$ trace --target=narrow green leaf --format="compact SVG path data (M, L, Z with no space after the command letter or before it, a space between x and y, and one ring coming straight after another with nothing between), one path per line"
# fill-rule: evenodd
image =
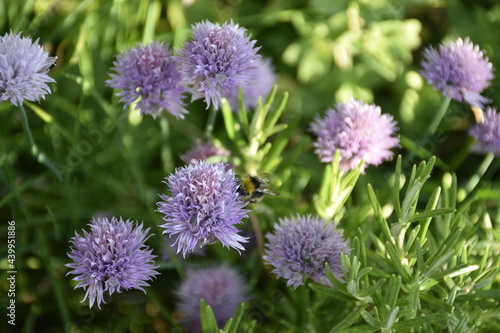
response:
M236 138L235 127L234 116L230 106L227 100L228 99L223 98L222 101L221 106L224 123L227 135L230 140L234 140Z
M457 211L453 208L437 208L439 209L435 209L422 212L423 213L418 213L414 215L406 220L407 223L411 223L429 218L432 218L438 216L455 213L453 212Z
M362 311L364 311L368 305L369 304L364 304L362 305L357 307L351 312L339 323L333 327L330 331L330 333L337 332L341 330L346 329L350 327L356 322L358 321Z
M204 299L201 299L200 304L200 315L202 330L205 333L218 333L218 328L214 314L210 306L207 305Z
M238 327L240 323L245 310L245 303L241 303L238 308L235 314L227 323L224 328L224 330L228 333L237 333Z
M420 292L420 286L416 283L415 283L410 290L408 297L408 308L411 312L410 319L412 319L416 317L418 311L420 308L419 296Z
M403 156L399 155L398 156L396 164L394 177L393 192L393 201L396 214L396 215L399 219L401 216L400 196L399 198L400 191L400 183L401 171L402 157Z
M391 308L395 308L398 297L401 284L401 278L400 276L396 277L395 275L392 275L388 282L388 285L386 291L385 290L384 304L389 306Z
M366 289L361 290L358 296L364 298L371 295L376 291L380 290L381 286L385 284L386 280L387 279L383 278L376 281L376 282L369 287L365 288Z
M448 314L431 314L433 315L428 315L412 319L401 321L397 323L396 323L391 327L394 329L414 329L421 326L429 324L435 324L437 323L446 321L448 318Z
M395 323L397 320L397 316L399 312L399 307L395 307L390 310L390 311L386 321L385 328L387 329L392 328Z
M361 310L361 315L366 322L372 326L376 328L380 328L382 327L382 323L377 319L371 315L368 311L364 310L362 312Z
M455 253L455 249L450 249L441 256L437 257L429 263L428 262L428 267L426 267L423 273L424 275L429 276L437 269L443 264L449 260Z
M381 208L371 184L368 184L367 188L368 190L368 195L369 199L374 211L375 219L378 223L378 224L381 229L382 233L385 237L387 241L395 242L390 232L390 230L385 219L383 218Z
M410 275L406 268L401 262L400 256L399 255L393 243L387 241L386 244L386 248L393 266L403 278L405 282L408 282L412 280Z
M275 110L271 111L272 113L271 117L268 120L266 126L266 132L271 132L285 108L289 96L288 92L284 92L283 97L282 97L278 106ZM275 86L277 88L276 84L273 88L274 89Z
M370 333L375 332L379 330L379 328L376 328L369 325L360 325L362 326L358 326L352 327L338 331L333 329L329 332L331 333L333 332L340 333Z

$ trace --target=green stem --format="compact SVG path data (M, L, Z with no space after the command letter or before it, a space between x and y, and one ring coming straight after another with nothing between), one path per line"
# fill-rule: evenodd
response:
M43 164L56 176L58 180L62 182L62 176L59 170L55 166L49 158L42 152L40 150L34 141L31 132L28 122L27 116L23 105L19 102L18 107L20 111L22 124L24 130L28 138L29 142L31 146L31 151L32 155L36 158L39 163Z
M213 106L210 107L210 112L208 118L206 127L205 132L205 137L206 139L210 139L211 138L214 127L217 111L217 109Z
M174 167L173 157L170 140L170 125L167 118L164 116L164 112L161 118L160 123L162 132L161 153L163 163L163 167L166 174L170 173Z
M475 188L490 166L496 156L492 153L488 153L485 157L483 161L479 167L474 175L470 178L465 187L466 192L468 193L472 192L474 188Z
M451 100L449 97L444 99L442 104L438 112L433 120L421 142L425 144L430 137L434 134L442 120L450 104Z

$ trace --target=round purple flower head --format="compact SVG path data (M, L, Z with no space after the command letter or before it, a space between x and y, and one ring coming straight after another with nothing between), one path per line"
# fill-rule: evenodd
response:
M266 59L258 58L255 64L256 66L254 70L255 71L254 78L251 85L242 88L242 90L245 106L248 109L255 109L259 97L265 98L270 92L276 80L276 76L273 68L270 59ZM238 101L239 88L238 86L234 86L226 97L233 111L239 110Z
M226 157L230 156L230 152L226 149L222 147L218 147L211 142L207 142L203 143L199 141L196 141L195 146L189 151L184 155L180 156L183 161L187 164L196 164L206 159L213 157Z
M233 269L226 266L187 271L186 276L179 288L176 294L180 301L177 309L186 315L184 321L190 332L201 332L201 327L199 311L201 299L204 299L207 305L211 307L214 313L217 323L220 328L234 315L239 304L246 300L247 287L240 275Z
M67 255L75 262L64 265L73 269L68 274L78 275L72 280L81 281L75 288L82 287L86 292L84 299L89 299L89 307L91 308L96 300L98 308L104 302L104 294L107 290L110 296L115 292L120 293L122 288L127 290L133 288L144 291L143 286L150 286L146 281L150 280L157 274L153 259L156 258L144 243L152 235L148 235L149 229L143 230L142 225L136 225L128 220L124 221L113 216L110 221L106 218L93 219L89 225L91 230L90 232L83 230L83 237L76 233L72 240L71 252Z
M337 111L329 109L323 118L317 116L311 125L311 131L317 138L313 144L316 153L323 163L331 163L336 150L340 150L340 169L345 172L356 168L362 160L366 161L361 171L364 172L367 165L377 165L390 158L394 154L389 150L399 146L399 138L394 136L397 128L392 116L387 114L381 114L381 110L378 106L351 99L350 101L336 105Z
M294 289L303 284L303 274L310 278L317 283L325 285L331 285L325 274L325 263L328 263L332 272L338 279L342 279L343 275L341 264L341 253L350 254L350 247L334 224L328 223L315 217L298 215L294 217L282 219L276 224L274 233L267 234L266 254L263 258L275 268L271 271L279 277L287 279L287 286L293 285Z
M494 78L492 65L480 50L478 46L473 45L469 38L463 39L459 38L455 41L446 45L441 44L438 49L428 48L424 51L424 59L421 64L422 68L421 74L435 89L441 91L444 96L460 102L464 101L472 106L481 107L490 100L480 95L482 91L490 85L490 81Z
M168 177L166 183L171 191L171 196L161 194L160 198L165 201L156 203L158 207L157 211L164 214L163 219L166 223L160 226L165 228L165 233L176 237L177 253L182 252L184 257L187 252L192 252L196 247L214 243L218 240L226 247L232 247L238 250L245 250L240 242L247 242L246 238L238 235L239 230L233 225L240 223L243 218L247 217L244 203L237 191L239 186L233 170L226 168L226 164L221 162L214 164L207 162L203 162L196 164L191 164L178 169Z
M38 43L38 38L34 43L29 37L20 37L21 33L15 35L11 32L0 37L0 102L9 100L14 105L22 104L24 100L33 101L37 101L46 94L50 93L50 89L47 83L56 81L47 75L50 66L54 65L57 57L49 57L48 55Z
M486 154L491 152L495 154L495 156L500 156L500 113L498 113L496 109L488 107L484 115L484 122L475 124L469 131L469 134L476 140L476 144L472 147L472 151L479 153Z
M254 78L255 61L258 57L257 52L259 48L254 47L255 41L250 41L249 37L245 35L246 29L232 22L221 25L212 23L208 21L202 21L192 26L192 39L186 43L184 48L178 51L180 55L179 59L182 65L182 72L185 82L193 86L192 99L204 98L208 108L212 104L218 109L221 98L226 96L234 86L248 87Z
M188 112L184 107L184 103L182 100L186 87L181 84L181 75L177 61L172 55L170 50L167 44L156 42L145 45L139 44L135 47L120 53L117 58L112 69L117 73L110 73L111 79L106 81L108 86L122 91L116 95L121 97L120 101L125 103L125 105L129 105L136 101L135 109L140 110L140 114L149 114L155 117L164 109L173 115L178 118L184 118L184 114Z

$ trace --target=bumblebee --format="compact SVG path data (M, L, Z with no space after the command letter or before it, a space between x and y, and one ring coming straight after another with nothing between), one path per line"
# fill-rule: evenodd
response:
M263 198L265 194L275 195L279 195L278 192L269 187L270 175L266 173L262 173L254 176L245 175L240 181L240 186L237 191L244 199L246 201L250 203L255 203L259 201Z

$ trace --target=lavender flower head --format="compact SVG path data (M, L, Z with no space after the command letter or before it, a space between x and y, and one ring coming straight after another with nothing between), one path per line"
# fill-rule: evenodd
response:
M192 39L186 43L184 48L179 51L179 59L182 65L182 72L185 82L193 86L192 99L204 98L208 108L212 104L218 109L221 98L226 96L234 86L248 87L254 78L254 72L255 62L258 57L257 52L259 48L254 47L255 41L250 41L249 37L245 35L246 29L232 22L221 25L212 23L208 21L202 21L192 26Z
M391 115L381 113L381 107L352 99L350 101L336 105L337 111L333 109L327 110L326 115L322 118L318 116L311 124L311 131L317 138L313 144L316 153L323 163L331 163L336 150L340 150L340 169L345 172L356 168L362 160L366 161L361 171L364 172L367 165L378 165L393 156L391 149L399 146L399 138L394 136L397 129L396 124Z
M491 100L480 95L482 91L490 85L490 81L494 78L492 65L480 50L478 46L473 45L469 38L462 39L458 38L455 42L439 45L438 49L428 48L424 51L424 59L421 64L422 68L421 74L435 89L441 91L444 96L460 102L464 101L472 106L481 107Z
M49 67L55 64L56 57L49 57L48 55L38 43L38 38L34 43L29 37L21 37L21 33L15 35L11 32L0 37L0 102L9 100L14 105L22 104L24 100L33 101L38 101L46 94L50 93L50 89L47 83L56 81L48 75Z
M204 143L200 141L196 141L194 147L184 155L180 156L183 161L187 164L195 164L199 163L204 160L211 158L221 157L221 158L230 156L230 152L226 149L222 147L217 146L211 142L206 142Z
M182 252L184 256L195 248L214 243L218 240L226 247L232 247L238 250L245 250L240 243L248 241L245 237L238 235L239 230L233 225L240 223L243 218L247 217L244 203L237 192L239 186L233 170L226 168L226 164L219 162L215 164L207 162L203 162L196 164L191 164L178 169L168 177L166 183L171 191L171 196L161 194L160 198L164 201L157 203L158 209L157 211L164 214L163 219L166 223L160 226L166 229L164 233L177 237L174 244L177 248L177 253Z
M496 156L500 156L500 113L498 113L496 109L492 108L487 108L484 117L484 122L475 124L469 131L469 134L476 140L476 144L472 147L472 151L479 153L486 154L492 152Z
M334 224L328 223L315 217L298 215L294 217L282 219L276 224L274 233L267 234L266 254L263 258L275 268L271 271L279 277L287 279L287 286L293 285L294 289L303 284L303 274L310 278L317 283L325 285L331 285L326 276L324 266L327 262L332 272L338 279L342 279L343 275L340 258L342 253L350 255L350 247Z
M82 302L88 298L90 309L97 300L97 305L100 309L101 302L105 303L103 293L107 291L111 295L115 292L120 293L122 288L127 290L132 288L144 291L143 286L150 286L146 281L150 280L157 274L153 259L156 258L144 243L152 235L148 235L149 228L143 230L142 225L136 225L128 220L124 221L113 216L110 221L106 218L93 219L89 225L91 230L90 232L83 230L83 237L76 233L72 240L71 252L67 255L75 262L64 265L74 270L67 273L76 275L74 281L81 281L75 288L81 287L87 291Z
M130 49L122 52L118 55L113 68L116 74L112 73L110 75L111 79L106 81L108 86L122 91L116 95L121 97L120 101L125 103L125 105L129 105L136 101L135 109L140 111L141 114L149 114L155 117L164 109L173 115L178 118L183 118L187 111L184 107L184 103L182 100L186 87L181 84L181 75L179 65L177 61L172 55L168 45L156 42L145 45L140 44Z
M254 75L255 79L253 80L251 85L242 88L242 90L245 106L248 109L255 109L259 97L265 98L270 92L276 80L276 76L273 68L270 59L266 59L258 58L255 64ZM226 97L233 111L239 110L238 101L239 88L238 86L234 86Z
M242 278L235 270L226 266L187 271L186 276L184 280L177 291L177 295L180 301L177 309L186 315L184 320L189 328L188 332L201 332L200 317L199 312L200 304L200 300L204 299L207 305L211 307L214 313L217 323L220 328L234 315L239 304L246 300L247 287Z

